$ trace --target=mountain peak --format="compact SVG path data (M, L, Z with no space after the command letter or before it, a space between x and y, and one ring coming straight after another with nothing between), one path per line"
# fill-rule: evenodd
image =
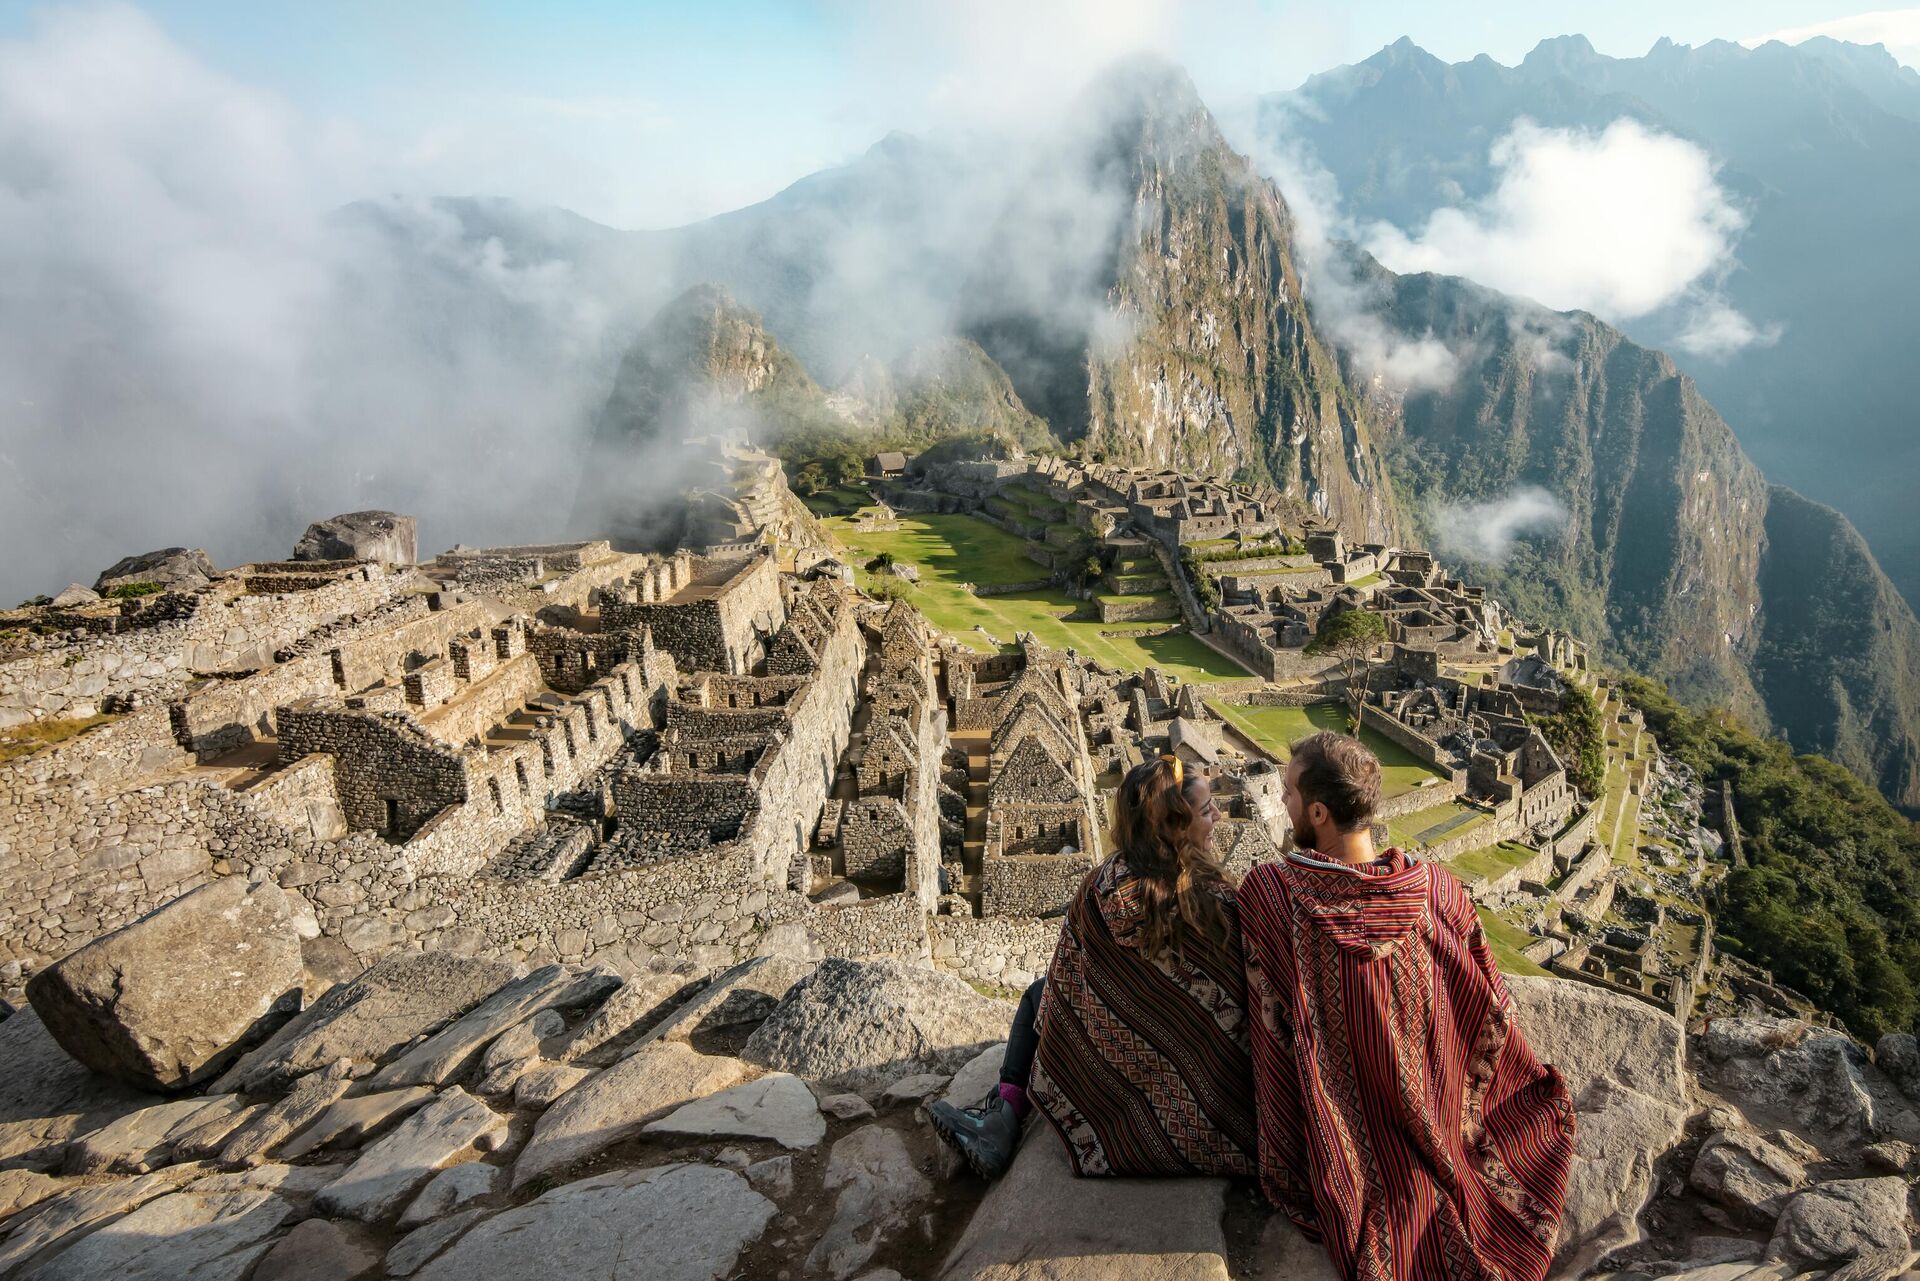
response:
M1602 59L1588 37L1581 34L1568 34L1541 40L1526 56L1521 63L1521 69L1536 72L1565 71L1589 65Z

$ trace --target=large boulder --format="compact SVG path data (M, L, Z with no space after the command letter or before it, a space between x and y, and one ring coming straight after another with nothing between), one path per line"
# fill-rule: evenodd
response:
M436 952L391 954L346 984L337 985L262 1044L244 1055L220 1081L219 1087L260 1093L283 1090L291 1080L344 1059L360 1074L379 1064L400 1047L435 1031L472 1008L514 978L509 963Z
M204 585L218 572L203 550L171 547L123 558L101 573L94 584L94 590L105 593L114 587L140 583L156 583L170 590L187 591Z
M748 1040L740 1053L748 1062L810 1078L879 1085L914 1071L954 1072L988 1045L1004 1039L1015 1010L1010 1004L982 996L958 978L904 961L826 959L810 977L796 984Z
M1920 1113L1856 1042L1846 1035L1797 1020L1755 1017L1713 1019L1700 1038L1702 1078L1749 1117L1765 1118L1770 1125L1785 1121L1813 1137L1822 1148L1892 1139L1920 1143ZM1896 1054L1889 1065L1899 1070Z
M1907 1186L1904 1179L1894 1176L1834 1181L1817 1185L1791 1198L1779 1219L1767 1251L1768 1257L1806 1267L1832 1266L1880 1251L1909 1251L1910 1245Z
M1672 1018L1637 1000L1573 981L1544 978L1510 978L1507 983L1514 998L1518 1023L1537 1057L1559 1069L1573 1097L1578 1123L1554 1276L1576 1276L1607 1252L1640 1239L1639 1216L1654 1192L1654 1162L1681 1139L1690 1106L1684 1082L1681 1029Z
M1805 1166L1787 1151L1755 1134L1739 1131L1721 1131L1703 1143L1690 1172L1689 1181L1693 1187L1757 1226L1771 1226L1776 1220L1788 1197L1809 1182Z
M413 517L386 511L370 510L343 514L311 524L293 550L292 559L297 561L368 560L409 566L417 560L416 522Z
M299 1009L302 983L301 949L288 896L278 886L228 876L199 888L71 954L34 976L27 984L28 998L55 1039L78 1061L141 1089L179 1090L212 1078L241 1050Z
M1045 1122L1030 1124L1026 1139L1008 1173L993 1185L938 1273L940 1281L1114 1281L1227 1281L1229 1276L1223 1216L1228 1181L1216 1178L1143 1179L1076 1179L1062 1143Z

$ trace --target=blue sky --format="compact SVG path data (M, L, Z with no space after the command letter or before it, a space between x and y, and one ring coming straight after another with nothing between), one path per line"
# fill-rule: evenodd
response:
M1759 0L1610 4L1465 0L1328 5L1240 0L956 0L938 4L851 0L810 3L716 0L699 3L454 3L449 0L284 4L204 0L156 0L137 6L208 69L281 99L295 112L383 159L376 167L395 187L552 201L618 226L682 223L763 197L810 171L850 158L893 127L917 131L974 118L990 123L1053 107L1098 66L1133 47L1150 46L1185 62L1211 103L1294 85L1314 71L1365 57L1403 34L1450 61L1483 52L1512 63L1545 36L1581 31L1606 54L1638 55L1663 34L1685 43L1738 39L1858 17L1862 0ZM1851 34L1893 33L1920 41L1920 7L1855 21ZM27 36L47 4L0 0L0 39Z

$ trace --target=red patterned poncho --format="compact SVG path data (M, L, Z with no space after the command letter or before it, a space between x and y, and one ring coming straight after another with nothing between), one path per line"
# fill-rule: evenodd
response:
M1298 855L1254 869L1237 896L1248 964L1261 1180L1269 1199L1324 1245L1337 1269L1357 1281L1541 1281L1553 1259L1576 1124L1568 1091L1556 1070L1537 1061L1512 1019L1512 1001L1491 959L1473 903L1453 876L1394 851L1357 869Z

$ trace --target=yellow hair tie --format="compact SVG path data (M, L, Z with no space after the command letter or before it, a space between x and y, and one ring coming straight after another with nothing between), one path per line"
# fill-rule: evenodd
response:
M1183 787L1183 768L1182 763L1178 757L1172 754L1163 754L1162 759L1171 765L1176 788Z

